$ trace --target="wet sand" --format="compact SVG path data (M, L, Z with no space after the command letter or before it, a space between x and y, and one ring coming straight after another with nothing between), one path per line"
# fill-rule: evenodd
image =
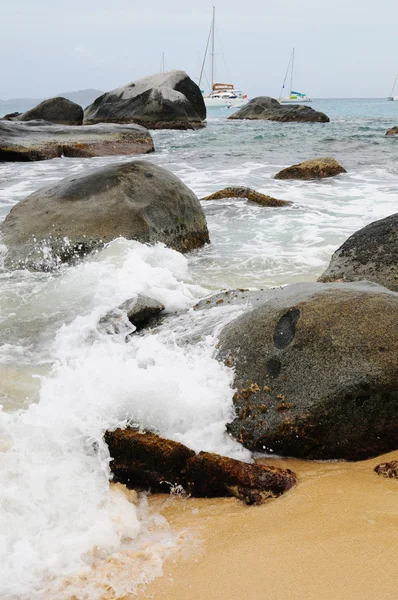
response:
M188 556L173 556L164 564L164 574L139 594L139 599L208 600L395 600L398 596L398 481L385 479L375 474L372 468L381 462L398 458L397 452L359 463L320 463L291 460L271 461L282 467L289 467L298 474L298 486L284 496L259 507L247 507L234 499L182 499L177 497L153 496L150 504L159 507L173 528L190 530L198 547Z

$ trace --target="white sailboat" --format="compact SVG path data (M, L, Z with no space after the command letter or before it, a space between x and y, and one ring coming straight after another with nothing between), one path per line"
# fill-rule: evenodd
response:
M398 74L397 72L391 92L390 96L387 97L387 100L390 101L398 101L398 96L394 96L394 93L395 89L398 79Z
M211 80L210 93L207 95L203 94L206 107L240 107L247 103L247 96L244 92L235 89L233 84L229 83L217 83L214 81L215 73L214 63L215 51L215 8L213 5L213 16L201 70L199 81L199 88L201 86L209 45L211 40Z
M285 76L280 94L279 101L282 104L290 104L307 103L312 102L312 99L308 97L305 93L298 92L293 90L294 58L295 60L295 48L293 48L290 58ZM287 95L283 96L285 88L286 81L288 77L289 71L290 69L290 87Z

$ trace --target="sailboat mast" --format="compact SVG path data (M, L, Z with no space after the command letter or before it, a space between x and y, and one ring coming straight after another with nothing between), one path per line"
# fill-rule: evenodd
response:
M160 72L163 73L165 72L165 67L164 56L164 52L162 52L162 56L161 63Z
M215 6L213 6L213 10L212 29L212 37L211 58L211 93L213 93L214 89L214 67L215 45Z
M394 92L398 78L398 74L397 72L396 78L395 78L391 93L391 97L393 97L394 93Z
M292 51L291 66L291 72L290 87L290 91L289 96L291 95L293 87L293 79L294 63L295 49L294 47Z

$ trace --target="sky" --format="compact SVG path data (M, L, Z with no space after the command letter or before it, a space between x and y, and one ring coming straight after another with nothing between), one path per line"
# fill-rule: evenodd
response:
M159 72L163 51L167 70L183 69L197 82L212 17L212 2L186 0L14 0L0 0L0 58L1 62L0 99L23 97L44 98L63 92L91 88L107 91L146 75ZM384 97L389 95L398 67L398 0L216 0L216 80L229 81L252 97L259 95L279 96L292 48L295 47L294 89L315 97Z

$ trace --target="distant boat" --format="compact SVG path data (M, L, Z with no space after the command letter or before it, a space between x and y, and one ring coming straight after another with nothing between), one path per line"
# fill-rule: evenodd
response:
M313 101L304 93L298 92L293 90L294 58L295 60L295 48L293 48L290 58L280 94L279 101L282 104L289 104L308 103ZM283 96L285 90L285 86L289 73L290 70L290 85L288 93L286 96Z
M247 103L247 95L243 92L235 89L233 84L229 83L217 83L214 81L215 71L214 67L215 47L215 8L213 5L213 16L201 70L199 81L199 88L201 85L210 41L211 39L211 92L207 95L202 91L206 107L240 107Z
M395 89L398 79L398 74L397 72L391 92L390 96L387 97L387 100L390 101L398 101L398 96L394 96L394 93Z

